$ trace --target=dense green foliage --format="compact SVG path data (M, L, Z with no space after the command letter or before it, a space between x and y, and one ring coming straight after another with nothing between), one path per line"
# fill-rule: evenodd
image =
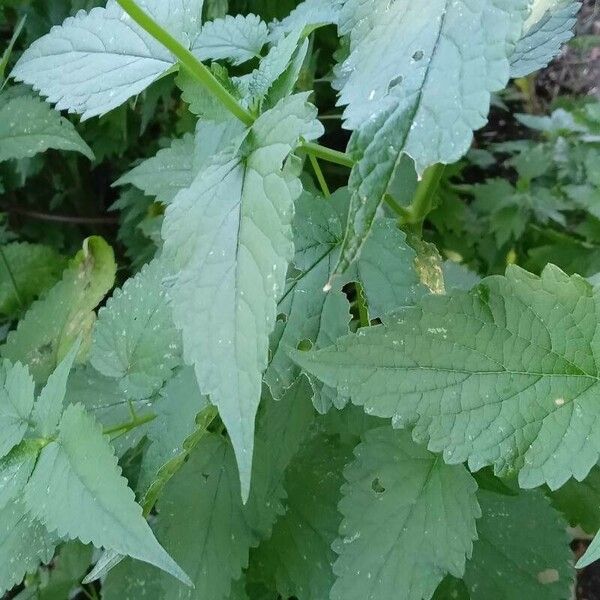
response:
M112 0L5 0L0 7L4 45L0 71L0 593L21 599L62 600L80 595L107 600L288 600L569 599L575 572L566 526L579 526L591 535L600 529L600 386L600 103L567 98L547 116L522 112L513 118L519 136L487 141L473 136L483 126L507 85L547 65L570 37L580 3L567 0ZM578 564L600 559L600 535Z

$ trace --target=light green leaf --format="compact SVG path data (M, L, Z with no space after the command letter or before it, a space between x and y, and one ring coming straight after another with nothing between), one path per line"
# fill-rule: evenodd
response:
M487 278L471 292L456 292L451 296L423 297L419 306L401 313L395 322L341 339L334 347L313 353L293 352L295 359L310 372L373 415L391 418L395 428L413 427L413 437L434 452L443 452L445 461L452 464L468 461L473 472L491 464L499 476L519 473L520 486L530 488L546 483L555 490L572 477L583 480L600 456L600 440L593 425L597 420L598 367L596 334L599 302L596 290L581 276L568 276L550 264L539 278L516 267L509 267L506 275Z
M173 323L167 295L163 283L166 273L165 268L159 260L155 260L126 282L122 289L118 289L99 312L94 332L90 358L91 365L102 374L118 379L120 387L127 399L139 400L147 398L160 389L173 370L181 361L181 337Z
M66 356L57 367L55 371L50 375L45 385L41 391L35 403L31 417L31 421L37 435L42 438L47 438L54 434L59 423L63 410L63 405L66 394L67 385L67 381L76 356L80 347L79 341L76 341Z
M80 152L90 159L94 159L94 153L79 135L72 124L41 99L17 88L13 88L6 93L0 94L0 162L11 159L19 159L31 157L50 148L63 150Z
M65 405L82 403L85 407L87 412L94 416L95 420L103 425L105 429L110 430L124 423L130 422L132 416L131 409L133 408L138 418L150 417L152 409L148 400L136 401L127 400L120 388L117 380L104 376L91 367L87 367L74 369L69 377L66 396ZM112 444L119 457L128 450L138 444L147 433L148 424L137 427L125 433L121 433L113 439Z
M413 443L408 434L385 427L368 431L355 451L356 459L344 471L347 482L342 488L343 498L339 506L344 517L334 549L340 555L333 568L337 577L330 595L331 600L387 600L391 598L418 600L431 597L439 583L447 573L460 577L464 571L466 558L471 556L473 540L477 537L475 521L481 514L475 495L478 486L463 465L447 466L439 458Z
M305 0L295 7L288 16L280 21L273 22L270 26L272 40L278 40L284 35L296 30L300 29L307 33L321 26L338 23L339 15L344 0Z
M17 242L1 246L1 250L4 260L0 254L0 315L13 316L30 305L33 300L50 287L59 279L65 265L65 259L52 247L24 242Z
M236 120L229 119L220 123L200 121L197 126L195 135L187 134L181 139L174 140L170 147L159 151L156 156L146 160L119 179L115 185L122 185L131 184L140 189L147 195L156 197L160 201L167 204L171 203L179 191L189 188L193 182L196 175L212 156L227 147L243 130L243 126Z
M569 0L543 0L534 2L532 13L525 24L523 36L518 42L511 58L511 77L523 77L548 65L551 60L560 52L561 47L573 37L573 28L577 20L577 14L581 6L581 2Z
M127 99L141 92L168 71L175 62L173 56L157 41L135 24L114 0L108 0L106 8L94 8L88 13L80 12L33 43L25 52L12 72L12 77L31 85L60 110L66 109L81 114L83 119L105 114L124 103ZM189 48L190 38L199 28L202 0L144 0L140 5Z
M482 490L478 494L482 515L477 524L478 539L473 546L473 559L467 563L464 579L472 600L503 600L517 596L534 600L561 600L570 597L574 576L571 551L565 523L551 506L541 491L523 492L516 496L508 496Z
M200 394L194 372L191 367L185 367L167 383L153 407L156 417L149 426L147 436L151 443L144 456L140 472L138 487L144 491L144 504L157 496L170 478L181 466L189 453L216 414L216 409L209 410L210 404L207 397Z
M296 95L283 101L256 120L241 150L235 147L218 155L200 172L189 190L181 192L167 210L163 227L165 260L173 265L174 276L171 292L174 320L183 333L184 357L187 363L194 365L200 388L217 406L233 442L240 470L243 498L248 497L254 433L254 418L260 397L262 373L267 365L269 335L275 324L277 300L283 291L288 263L293 255L291 227L294 199L300 194L300 182L288 169L282 170L282 165L302 137L313 138L322 129L315 120L316 110L306 102L306 95Z
M67 354L79 336L83 337L85 349L95 318L94 309L113 285L116 269L113 251L101 237L92 237L84 240L83 249L75 257L59 282L42 298L34 303L19 324L17 328L8 335L6 344L0 350L2 356L14 362L21 361L27 364L36 382L43 383Z
M19 500L11 502L0 509L0 593L10 590L15 584L19 584L25 575L36 570L40 562L48 563L52 558L57 540L56 536L49 534L41 524L28 515L24 504Z
M328 200L305 193L298 199L293 224L296 254L293 263L300 272L289 280L278 306L279 317L271 339L271 355L264 379L275 398L280 398L283 393L298 377L300 371L287 354L286 348L296 348L300 342L309 341L316 347L324 347L331 344L339 337L349 332L350 306L339 285L328 294L323 294L322 289L330 274L332 266L339 252L348 197L347 193L343 190L336 193Z
M0 458L5 456L16 446L20 443L26 433L34 401L35 384L28 370L20 363L13 364L4 360L0 365Z
M19 497L33 470L40 450L40 446L36 441L28 440L24 440L6 456L0 460L0 510L8 504L15 501Z
M116 457L101 430L80 404L67 407L61 419L57 439L44 447L24 493L25 503L32 514L60 536L72 539L78 538L84 543L92 543L97 547L105 547L153 564L185 582L190 580L158 543L142 515L141 507L135 503L134 493L127 486L126 480L121 476Z
M259 56L262 49L268 40L268 32L267 25L257 15L250 14L234 16L227 15L223 18L216 19L205 23L192 45L192 53L201 60L214 60L225 59L234 65L238 65Z
M378 208L393 181L394 174L403 156L410 155L420 175L431 165L453 163L468 151L475 131L485 125L492 92L502 89L509 80L509 55L521 32L528 0L483 0L479 2L435 0L424 5L407 0L398 0L392 3L373 0L351 0L344 5L340 19L340 33L350 34L351 53L339 69L337 85L341 89L339 103L347 106L344 113L346 127L355 131L349 145L349 153L357 160L349 181L352 198L342 256L335 272L342 273L357 256L370 230Z
M372 318L380 318L389 313L414 303L426 290L420 283L415 268L415 253L406 242L406 235L398 229L393 219L381 219L375 223L373 233L368 240L355 268L348 271L344 277L336 279L334 287L325 295L322 291L335 266L341 245L349 198L348 189L342 188L327 199L304 193L296 202L296 213L293 224L296 253L293 263L298 271L291 273L283 296L279 303L278 312L286 317L278 320L271 340L272 352L265 378L274 396L278 397L299 376L299 370L289 358L287 350L307 341L317 348L329 345L348 332L350 318L348 301L341 288L350 281L360 281L366 294Z
M234 80L239 87L250 106L261 101L280 77L284 75L295 54L302 37L302 29L296 29L283 38L276 44L272 46L268 53L261 61L258 67L250 74Z
M279 592L284 599L293 596L299 600L321 600L328 597L334 578L331 566L336 558L331 546L336 537L341 519L336 507L341 496L340 489L343 481L342 472L345 465L350 460L352 447L341 443L334 437L321 434L309 441L291 464L286 475L287 511L275 524L271 538L261 544L253 557L261 573L274 577Z
M571 479L561 487L550 494L552 504L563 513L572 526L581 526L584 531L594 535L600 528L600 467L595 466L581 483Z

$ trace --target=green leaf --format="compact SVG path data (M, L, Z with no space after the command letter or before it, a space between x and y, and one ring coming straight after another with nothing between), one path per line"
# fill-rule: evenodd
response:
M181 466L201 435L205 433L206 427L215 415L216 411L209 409L210 405L207 397L200 394L194 372L191 367L186 367L171 379L162 390L158 399L153 405L153 410L157 415L148 428L147 436L151 443L144 455L140 473L139 489L144 490L144 506L153 497L157 496L170 478Z
M293 224L296 253L294 263L297 272L291 272L284 294L278 305L278 313L286 317L278 320L272 339L272 355L264 378L276 398L299 376L299 370L287 354L287 348L297 348L300 343L308 341L316 348L327 346L349 332L349 304L341 288L350 281L360 281L366 294L372 318L378 318L414 303L426 290L420 283L415 268L415 253L406 242L406 235L398 229L393 219L381 219L375 223L373 233L367 242L355 268L347 272L344 277L337 279L333 288L326 295L321 291L330 276L339 256L349 197L347 189L341 188L328 199L304 193L298 200Z
M313 346L322 347L329 345L342 335L349 333L350 306L339 285L328 294L323 294L322 289L330 274L332 263L339 252L347 203L347 193L343 190L336 193L328 200L305 193L298 199L293 224L296 255L293 262L300 273L288 280L285 291L278 305L279 317L271 340L272 352L264 379L275 398L279 398L288 387L298 378L300 371L287 354L286 349L290 347L295 348L303 341L310 341Z
M147 195L156 197L160 201L166 204L170 204L179 191L189 188L200 169L204 167L211 157L227 147L243 130L242 125L236 120L229 119L220 123L200 121L197 126L195 135L187 134L181 139L174 140L170 147L160 150L156 156L146 160L119 179L115 185L131 184L140 189Z
M60 536L72 539L78 538L84 543L92 543L97 547L105 547L153 564L185 582L190 581L185 574L158 543L142 515L141 507L135 503L134 494L127 486L127 482L120 474L116 457L101 430L80 404L67 407L60 421L58 437L43 449L24 493L25 503L32 514Z
M572 564L572 558L566 526L542 492L536 490L522 493L517 496L506 496L483 490L477 493L483 515L477 522L478 539L473 546L473 559L467 563L464 579L472 600L502 600L516 596L533 600L561 600L569 597L575 573Z
M492 92L502 89L510 79L508 55L520 35L527 5L527 0L483 0L475 4L462 0L450 3L445 0L436 0L423 5L407 0L392 2L351 0L344 5L340 19L340 33L350 35L350 55L339 68L337 86L341 89L339 103L347 106L344 113L345 127L355 131L349 145L349 152L357 161L348 183L352 194L349 217L342 255L335 273L343 273L357 256L370 230L378 208L389 189L399 163L405 154L415 161L417 172L421 174L431 165L453 163L469 150L474 130L485 125Z
M165 580L163 598L218 600L228 598L232 580L240 577L242 569L248 565L249 548L270 535L275 518L284 511L280 502L284 496L282 485L285 469L304 438L312 421L313 412L310 401L310 387L304 380L278 403L266 398L257 427L256 459L253 465L252 485L248 501L244 506L240 496L240 483L233 451L230 443L222 436L211 434L204 435L185 464L167 486L158 504L158 516L157 534L162 543L192 576L195 589L186 589L172 581Z
M293 461L286 474L287 512L275 524L271 538L261 544L253 557L261 573L275 577L278 592L285 598L293 596L299 600L321 600L328 597L334 578L331 566L336 558L331 546L336 538L341 519L337 509L342 481L342 471L351 456L352 447L341 443L334 437L321 434L309 441Z
M225 59L235 65L239 65L260 55L261 50L268 40L268 32L267 25L257 15L249 14L245 15L227 16L207 22L202 28L192 45L191 51L200 61Z
M573 37L573 28L577 20L577 14L581 6L581 2L568 0L543 0L534 2L532 13L525 24L523 35L517 44L514 52L511 56L511 77L524 77L548 65L551 60L560 52L561 47Z
M34 468L40 449L39 445L36 441L30 440L24 440L6 456L0 460L0 509L19 498Z
M127 558L112 569L102 584L102 600L138 600L144 596L156 600L164 598L162 591L162 583L163 577L161 573L147 564L138 562Z
M26 367L19 363L13 364L4 360L0 367L0 458L5 456L16 446L21 442L27 430L30 416L33 407L35 386L32 378Z
M347 482L342 488L343 498L339 506L344 517L334 549L340 555L333 568L337 577L330 595L331 600L388 599L393 597L418 600L431 597L439 583L447 573L460 578L464 571L466 558L471 556L473 540L477 537L475 521L481 514L475 495L477 485L464 466L446 466L439 458L413 443L408 434L383 427L366 432L363 443L355 450L356 459L344 471Z
M337 25L341 8L343 3L343 0L305 0L299 3L297 7L293 9L289 15L280 21L273 22L270 27L271 31L271 37L274 41L280 39L282 36L299 29L306 33L324 25L335 24Z
M94 8L88 13L80 12L33 43L25 52L11 73L14 78L31 85L60 110L66 109L81 114L83 119L105 114L124 103L127 99L141 92L168 71L176 61L169 51L132 21L114 0L109 0L105 8ZM202 0L144 0L141 4L157 21L189 48L191 35L199 29Z
M445 261L443 264L443 273L445 288L449 291L457 289L467 291L471 289L481 281L481 278L467 267L465 265L451 261Z
M551 501L555 508L562 512L572 526L581 526L586 533L595 534L600 528L600 467L595 466L584 480L580 482L571 479L561 487L550 494Z
M277 44L273 45L266 56L260 62L259 66L250 74L234 80L239 87L250 106L259 102L266 97L269 91L279 78L284 75L296 52L302 37L302 29L296 29L280 40Z
M181 344L180 335L173 323L167 295L163 285L166 272L162 262L155 260L126 282L122 289L118 289L99 312L94 332L90 358L91 365L102 374L118 379L120 387L127 399L139 400L147 398L160 389L165 381L171 376L172 370L180 364Z
M92 237L84 240L83 249L75 257L59 282L42 298L34 303L19 324L17 328L8 335L6 343L1 349L2 356L14 362L19 361L27 364L36 382L43 383L69 351L79 336L83 336L85 349L95 317L93 310L113 285L116 269L113 251L101 237Z
M42 438L47 438L54 434L59 423L63 410L63 405L66 394L67 385L67 381L76 356L81 345L78 340L72 347L69 352L49 377L46 384L41 391L35 403L31 417L31 421L36 433Z
M18 499L0 509L0 593L10 590L14 585L20 583L25 575L36 570L40 562L48 563L52 558L57 540L56 536L49 534L42 525L28 514L24 504Z
M48 246L23 242L2 245L0 259L0 315L13 316L30 305L32 301L54 284L59 279L65 265L65 260L57 251Z
M509 267L506 275L487 278L471 292L456 292L451 296L430 296L422 299L419 306L401 313L395 322L343 338L333 347L313 353L292 352L299 364L370 414L391 418L395 428L413 427L413 437L434 452L443 452L445 461L454 465L467 460L472 471L493 464L497 476L519 473L520 487L529 488L546 483L555 490L572 477L582 480L599 459L600 441L589 425L597 420L598 366L595 334L599 300L595 288L579 276L569 277L550 264L539 278L516 267Z
M283 101L256 121L241 149L234 147L218 155L198 175L189 190L181 192L167 210L163 227L165 260L172 262L174 274L171 295L175 324L182 329L185 361L194 365L200 388L217 406L236 450L244 499L248 496L252 458L255 413L260 399L262 373L267 365L268 337L275 324L277 300L283 291L288 263L293 254L291 227L294 200L300 193L300 181L283 164L301 138L313 138L322 129L315 119L316 110L306 102L306 95L296 95Z
M94 153L79 135L72 124L39 98L30 94L25 90L14 88L7 93L0 94L0 162L11 159L19 159L31 157L50 148L64 150L80 152L90 159L94 159Z

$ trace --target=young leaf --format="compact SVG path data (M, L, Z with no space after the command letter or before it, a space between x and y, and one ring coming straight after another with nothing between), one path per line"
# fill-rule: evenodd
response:
M171 375L172 370L180 363L181 342L179 333L173 323L167 295L163 285L163 280L166 274L165 268L158 259L143 268L135 277L126 282L121 290L116 290L104 307L100 309L94 331L90 359L91 365L102 374L118 379L120 387L127 399L141 400L149 397L158 390Z
M299 343L307 341L319 348L329 345L347 333L350 318L348 301L342 291L342 286L350 281L360 281L366 294L372 318L381 318L388 313L413 304L426 290L420 283L415 267L415 253L406 242L406 237L391 219L382 219L377 222L354 269L349 270L343 277L336 280L334 288L324 295L321 291L330 276L339 256L349 198L348 192L344 187L327 199L305 193L298 200L293 224L296 252L294 263L299 273L293 271L277 310L287 318L278 321L272 337L272 355L264 378L276 398L299 376L299 370L287 354L287 348L297 348Z
M24 440L6 456L0 460L0 509L19 498L34 468L40 449L39 444L33 440Z
M533 600L560 600L569 597L574 577L571 552L565 523L551 506L541 491L522 492L516 496L508 496L482 490L477 494L483 515L477 522L478 541L474 543L472 560L467 563L464 578L472 600L502 600L516 596Z
M356 459L344 471L347 482L342 488L343 498L339 506L344 518L340 530L340 537L332 547L340 555L333 568L337 577L330 595L331 600L389 599L393 597L414 600L431 597L446 573L461 577L464 571L466 558L471 556L473 540L477 538L475 521L481 514L475 495L477 485L464 466L446 466L439 458L413 443L408 434L383 427L366 432L363 443L355 450Z
M268 338L275 323L277 301L284 288L287 265L293 254L291 227L294 200L300 192L298 179L290 173L282 171L282 165L302 137L313 138L322 128L315 121L315 110L306 100L306 95L296 95L285 100L259 118L250 131L242 149L233 148L216 156L199 174L190 188L180 193L167 210L163 227L165 260L171 261L175 275L171 292L174 320L183 333L184 355L186 362L194 365L200 388L217 406L236 450L244 499L248 496L252 458L255 413L260 399L262 373L267 366Z
M105 114L124 103L127 99L141 92L168 71L176 61L161 44L135 24L114 0L109 0L105 8L94 8L88 13L80 12L33 43L24 53L11 74L15 79L30 84L60 110L66 109L81 114L83 119ZM144 0L141 7L189 47L189 34L195 32L199 26L202 0Z
M123 185L130 184L140 189L147 195L156 197L159 201L167 204L171 203L179 191L189 188L198 172L203 168L212 156L225 149L243 131L243 127L238 120L228 119L221 123L199 121L197 126L195 135L187 134L181 139L174 140L170 147L159 151L156 156L146 160L120 178L114 185Z
M19 361L27 364L36 382L44 383L81 334L84 338L84 348L90 335L95 316L93 310L113 285L116 269L113 251L101 237L92 237L84 240L83 249L75 257L59 282L42 298L34 303L19 324L17 328L8 335L6 343L0 350L2 356L14 362Z
M550 264L539 278L516 267L509 267L506 275L487 278L471 292L456 292L451 296L430 296L422 299L419 306L401 313L395 322L344 338L333 347L313 353L292 352L299 364L373 415L391 418L395 427L414 427L413 437L434 452L443 452L445 461L454 465L468 460L471 471L492 464L498 476L519 472L519 484L527 489L546 483L555 490L572 477L582 480L600 457L600 440L590 427L598 418L595 400L598 388L597 342L595 337L599 299L596 290L580 276L569 277Z
M65 266L65 259L55 250L48 246L23 242L3 245L1 251L5 259L0 259L0 315L12 316L29 306L33 300L50 287L58 280Z
M190 580L186 575L157 542L124 478L120 474L116 457L101 430L80 405L71 405L66 408L60 422L58 437L42 450L32 476L25 488L24 500L31 513L59 536L73 539L78 538L84 543L92 543L97 547L106 547L157 566L188 584Z
M44 527L27 513L24 503L16 499L0 509L0 593L10 590L15 584L20 583L25 574L36 570L40 562L46 563L50 561L54 553L55 546L58 541L57 537L48 533Z
M490 103L490 93L504 88L509 78L508 55L520 34L527 4L526 0L483 0L475 4L461 0L449 3L444 0L429 1L426 6L407 0L393 2L351 0L344 5L340 19L340 31L351 36L351 53L339 69L338 85L341 89L339 103L347 106L344 113L345 127L355 130L348 149L357 161L350 178L352 200L342 256L335 272L342 273L357 256L371 228L377 209L387 192L401 158L406 154L413 158L418 172L422 174L426 168L437 163L448 164L457 161L470 147L474 130L484 126Z
M283 36L291 32L299 29L306 33L324 25L337 24L341 8L343 4L343 0L305 0L293 9L289 15L282 20L273 22L270 27L272 40L278 40Z
M271 538L261 544L253 557L263 575L274 576L277 588L282 597L287 598L292 596L300 600L321 600L328 597L334 578L331 566L336 558L330 546L336 538L341 519L336 506L340 499L340 488L343 480L342 471L351 456L352 447L341 443L333 436L319 435L307 443L291 464L286 475L287 511L275 524Z
M93 152L76 131L74 126L46 103L26 90L15 88L0 94L0 162L11 159L19 159L31 157L50 148L63 150L80 152L90 159L94 159Z
M21 442L27 430L34 401L35 384L28 370L20 363L13 364L4 360L0 365L0 458L4 457L16 446Z
M272 46L268 53L261 61L258 67L250 74L237 79L236 82L243 92L248 104L251 106L258 103L266 97L269 91L279 78L284 75L296 52L302 37L302 29L296 29L280 40L277 44Z
M577 20L577 14L581 6L581 2L568 0L551 0L547 2L535 2L532 13L525 24L524 33L511 56L511 77L523 77L546 66L559 52L563 44L569 41L573 36L573 28Z
M41 391L35 403L31 417L31 423L35 428L35 433L42 438L47 438L54 434L59 423L63 410L64 399L66 395L67 381L76 356L80 347L80 342L76 341L71 348L69 352L49 377L46 384Z
M232 16L228 15L223 18L208 22L204 25L192 45L192 53L201 60L215 60L224 59L235 65L239 65L260 55L261 50L268 40L268 32L267 25L255 14Z

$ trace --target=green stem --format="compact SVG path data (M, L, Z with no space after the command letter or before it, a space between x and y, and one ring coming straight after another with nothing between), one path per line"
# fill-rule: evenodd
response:
M326 198L329 198L331 195L330 191L323 173L318 162L318 160L314 155L309 155L309 159L313 168L319 184L323 193Z
M131 420L131 421L107 428L103 430L103 435L112 435L117 433L121 435L130 431L140 426L150 422L156 418L156 414L148 414Z
M251 126L255 120L255 116L241 105L237 100L215 77L210 70L176 39L143 10L138 6L134 0L116 0L123 9L138 25L169 50L178 60L194 79L202 85L222 103L224 107L247 126ZM352 168L355 162L347 154L327 148L315 143L304 142L299 149L310 155L320 158L326 161Z
M331 149L312 142L305 142L300 146L299 150L305 153L329 162L351 168L355 165L354 161L348 154Z
M125 12L142 28L171 52L196 80L200 83L224 105L232 114L248 126L253 124L255 117L246 109L240 105L233 95L226 90L207 67L200 61L185 47L138 6L134 0L116 0Z
M24 303L20 294L15 277L11 269L7 258L3 248L0 245L0 255L7 271L9 275L9 278L14 289L15 295L20 307L22 308L24 307Z
M419 183L411 204L406 210L406 214L400 217L399 221L401 225L410 229L415 233L421 235L423 224L427 216L434 207L435 196L443 175L445 167L443 164L437 164L430 167L425 171L421 180Z

